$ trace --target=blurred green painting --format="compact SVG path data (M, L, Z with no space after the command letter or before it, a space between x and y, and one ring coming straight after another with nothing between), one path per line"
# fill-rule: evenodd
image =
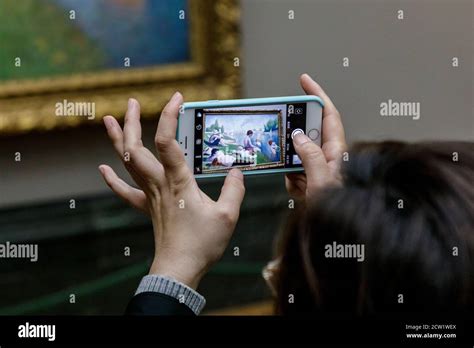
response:
M122 68L127 67L128 62L131 67L145 67L190 61L189 34L189 26L186 0L4 0L0 0L0 81L23 79L30 79Z

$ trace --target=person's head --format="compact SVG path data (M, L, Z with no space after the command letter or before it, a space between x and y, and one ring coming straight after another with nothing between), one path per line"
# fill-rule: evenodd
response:
M253 131L252 130L248 130L246 134L248 135L246 136L252 136L253 135Z
M473 310L474 303L474 143L446 142L407 144L399 142L361 143L352 148L342 166L343 184L320 192L314 200L289 220L286 230L279 242L280 263L275 279L277 298L277 312L281 314L331 312L366 314L379 312L446 311Z

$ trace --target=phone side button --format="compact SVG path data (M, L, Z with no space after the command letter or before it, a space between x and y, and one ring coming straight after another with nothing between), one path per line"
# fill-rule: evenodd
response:
M320 133L318 129L312 129L308 131L308 136L312 141L313 139L313 141L318 139L320 135Z

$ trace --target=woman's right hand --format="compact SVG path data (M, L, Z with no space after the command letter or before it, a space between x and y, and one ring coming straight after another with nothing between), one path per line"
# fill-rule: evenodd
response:
M324 104L322 119L322 146L320 147L310 140L306 135L301 133L296 135L293 140L296 151L302 161L305 173L291 173L286 175L285 182L288 193L294 198L301 200L306 200L311 197L317 190L330 185L337 185L341 183L340 166L341 157L343 153L347 148L343 126L340 114L330 99L321 87L307 74L303 74L300 78L300 83L306 94L318 96L323 100Z

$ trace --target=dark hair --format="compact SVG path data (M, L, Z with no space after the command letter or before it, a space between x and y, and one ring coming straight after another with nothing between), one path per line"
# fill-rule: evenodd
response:
M349 153L349 160L342 165L343 186L324 189L313 200L290 219L279 245L281 261L280 269L276 281L277 300L276 309L279 314L330 312L357 314L400 311L422 311L427 312L474 310L474 143L460 142L443 142L408 144L399 142L359 143ZM353 258L325 258L325 248L335 242L341 245L358 244L364 246L365 258L361 263Z
M246 134L249 135L253 134L253 131L252 130L248 130Z

